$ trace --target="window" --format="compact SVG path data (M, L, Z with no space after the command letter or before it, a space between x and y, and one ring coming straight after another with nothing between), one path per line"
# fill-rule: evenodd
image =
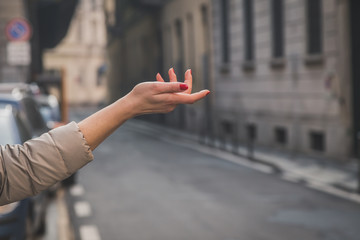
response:
M27 97L23 99L24 108L29 121L31 126L32 126L33 130L37 131L47 129L46 124L41 114L38 106L34 99L30 98L31 97Z
M95 46L96 45L100 43L99 36L100 38L100 34L98 34L98 26L97 21L93 19L91 22L92 28L92 30L91 28L94 37L92 42Z
M254 28L253 13L253 1L251 0L244 0L243 4L244 26L244 43L245 61L248 62L252 62L254 59L254 31L253 26Z
M97 1L96 0L92 0L91 2L92 10L96 10L97 5Z
M10 144L17 144L16 140L16 136L14 136L14 132L12 129L12 124L11 120L9 116L0 116L0 128L1 132L0 139L0 143L1 145Z
M23 119L20 117L20 113L19 113L15 115L16 124L17 124L19 132L21 139L22 142L24 142L30 139L31 139L31 134L29 130L26 126ZM3 126L2 124L1 126ZM3 131L2 132L3 134ZM9 142L8 143L9 145Z
M275 141L280 144L285 145L287 142L287 130L283 127L276 127L274 131L275 135Z
M230 135L232 134L234 129L233 128L233 123L227 120L225 120L221 122L222 127L223 131L224 134L226 135Z
M139 69L142 69L142 77L143 79L147 79L149 78L151 74L149 73L151 72L149 68L149 62L153 62L149 59L151 59L151 54L150 49L151 51L149 39L151 37L143 35L140 39L141 49L141 53L140 55L142 59L142 67Z
M257 136L257 128L255 124L251 123L247 124L246 128L247 138L248 140L252 140L252 141L256 140Z
M158 29L157 34L156 33L157 46L159 50L159 52L157 56L157 70L160 74L164 68L164 48L163 37L162 37L164 33L163 32L161 29Z
M207 52L211 51L210 42L210 31L209 14L209 8L207 5L203 4L201 7L201 15L203 31L203 38L205 49Z
M209 72L211 72L210 61L210 57L212 49L210 45L211 34L210 33L209 9L208 5L204 4L201 7L202 24L203 34L203 39L204 53L203 53L201 66L203 83L203 87L208 89L211 88L210 85L210 76ZM222 71L224 71L224 66L221 67L223 67ZM196 75L195 74L194 79L196 79ZM210 123L207 124L210 126ZM208 102L207 105L209 105Z
M191 68L195 73L195 35L194 22L193 15L190 13L188 13L187 16L187 25L188 33L187 37L188 43L188 64L189 64L188 68Z
M306 4L307 30L307 51L308 55L318 55L322 53L322 15L322 11L321 0L307 0Z
M82 42L83 40L83 34L82 19L80 16L77 21L76 28L76 39L78 42Z
M173 49L172 45L173 45L172 29L170 25L169 25L165 27L163 31L163 43L164 51L163 49L164 59L164 66L163 71L165 74L172 65L173 67Z
M221 0L221 24L222 34L221 32L222 40L222 62L225 63L229 63L230 61L230 51L229 32L229 14L228 16L229 10L229 0Z
M185 60L184 53L185 53L184 48L184 41L183 26L183 22L179 19L178 18L175 22L175 30L176 38L177 60L175 68L175 70L176 68L180 78L184 78L183 73L184 75L184 58Z
M310 137L310 146L312 150L318 151L322 152L325 151L325 140L324 133L320 131L311 131L309 135Z
M271 5L272 19L271 17L272 23L272 57L275 59L283 58L284 56L284 17L283 4L283 0L272 0Z

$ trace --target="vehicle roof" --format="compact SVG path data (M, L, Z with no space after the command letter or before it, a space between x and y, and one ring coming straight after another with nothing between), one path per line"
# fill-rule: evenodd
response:
M18 96L14 94L8 93L0 93L0 99L9 100L17 100L22 97L22 95L18 95Z
M10 93L19 92L25 94L31 94L38 93L39 91L39 87L35 84L31 84L19 82L15 82L17 83L0 83L0 93Z
M19 93L0 93L0 101L6 100L9 101L20 101L21 99L28 98L33 98L30 96L25 94Z
M0 94L0 103L5 104L10 104L14 106L20 106L20 102L23 97L22 95L5 94Z

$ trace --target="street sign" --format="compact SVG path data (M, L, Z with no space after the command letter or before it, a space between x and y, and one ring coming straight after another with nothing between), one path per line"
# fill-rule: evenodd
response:
M16 41L14 42L8 42L7 45L7 61L9 65L14 66L28 66L31 62L31 50L30 43L26 41Z
M6 36L9 41L27 41L31 38L32 31L31 27L28 21L22 18L14 18L6 25L5 32Z

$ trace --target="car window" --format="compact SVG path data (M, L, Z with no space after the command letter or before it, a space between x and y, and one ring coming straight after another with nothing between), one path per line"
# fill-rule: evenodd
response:
M0 116L0 133L1 131L0 138L0 145L12 144L16 144L16 136L14 131L14 127L12 126L11 119L7 116Z
M29 131L29 130L24 122L25 121L22 121L18 113L15 117L16 122L18 130L19 130L20 137L22 142L24 142L30 139L31 139L31 135Z
M36 103L33 99L29 98L25 98L24 100L25 110L29 119L31 126L36 130L46 129L46 125L43 119L38 107Z

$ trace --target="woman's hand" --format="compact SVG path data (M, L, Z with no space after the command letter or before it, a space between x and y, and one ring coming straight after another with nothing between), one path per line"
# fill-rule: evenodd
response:
M185 79L184 83L179 83L172 67L169 71L169 76L170 82L165 82L159 73L156 77L157 82L146 82L138 84L129 94L124 97L125 100L132 105L132 115L135 116L143 114L156 113L166 113L174 110L177 105L182 104L192 104L203 98L210 93L208 90L204 90L191 94L192 88L192 77L191 70L187 70L185 74Z
M138 84L131 92L124 97L80 122L78 125L91 149L92 151L113 132L127 120L138 115L152 113L166 113L171 111L179 104L191 104L203 98L210 93L207 89L196 93L191 94L192 86L192 79L191 70L188 70L185 74L185 82L183 83L178 82L175 73L173 69L169 69L169 74L170 82L165 82L159 74L156 76L157 82L146 82Z

